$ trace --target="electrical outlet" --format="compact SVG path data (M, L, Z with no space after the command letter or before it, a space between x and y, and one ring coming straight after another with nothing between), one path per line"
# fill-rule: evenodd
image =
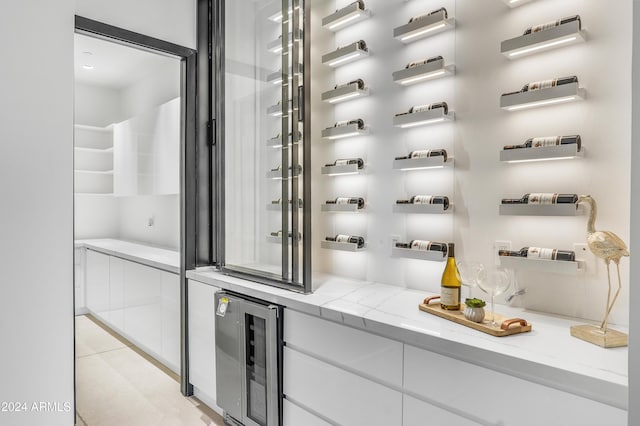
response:
M592 252L589 249L587 243L573 243L573 251L575 252L576 260L577 261L585 262L583 263L587 273L594 274L596 271L597 264L596 263L596 259Z
M496 241L495 241L493 246L494 260L495 265L498 266L500 265L500 260L498 254L499 250L506 250L510 251L511 249L511 241L502 240L498 240Z

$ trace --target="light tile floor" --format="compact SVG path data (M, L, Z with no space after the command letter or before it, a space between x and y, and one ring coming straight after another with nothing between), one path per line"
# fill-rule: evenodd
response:
M185 398L180 392L179 377L134 347L127 341L87 316L76 316L76 397L77 425L84 426L174 426L224 425L222 418L195 398Z

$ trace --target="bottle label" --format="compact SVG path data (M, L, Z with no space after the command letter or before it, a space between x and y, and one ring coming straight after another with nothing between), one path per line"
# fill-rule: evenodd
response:
M555 87L557 83L557 79L548 79L550 80L545 80L533 82L529 83L528 88L529 91L544 89L548 88Z
M433 199L433 196L427 195L416 195L414 198L414 204L431 204Z
M426 104L428 105L424 105L414 106L412 110L413 113L417 113L431 110L433 104Z
M558 193L530 193L528 200L528 204L537 205L549 205L557 203L557 199Z
M420 250L429 250L431 245L431 241L421 240L413 240L411 244L411 249Z
M555 249L544 248L534 247L530 247L527 252L527 257L530 258L541 259L552 260L556 260L556 254L557 250Z
M561 137L559 136L551 136L549 137L537 137L532 139L532 147L540 147L555 146L560 144Z
M345 165L349 164L349 160L347 159L339 159L335 161L335 165L337 166L341 165Z
M448 306L452 306L459 305L459 301L460 299L459 295L460 291L460 288L455 288L441 287L441 299L440 297L441 304Z
M349 204L349 198L347 197L338 197L336 200L336 204Z
M430 150L417 150L411 152L410 158L425 158L430 157Z
M336 236L336 242L344 243L348 243L350 239L350 236L348 235L340 234Z
M542 31L547 30L551 28L553 28L559 25L560 24L560 20L553 20L555 21L551 21L532 27L531 32L533 33Z

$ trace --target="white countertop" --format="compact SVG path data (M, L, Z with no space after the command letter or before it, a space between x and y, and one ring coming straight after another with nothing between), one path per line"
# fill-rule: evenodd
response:
M569 326L585 323L579 320L548 315L501 305L495 310L504 315L524 318L534 326L532 332L498 338L418 310L418 305L424 298L433 294L391 285L350 280L337 277L314 277L315 293L306 295L225 275L212 268L201 268L195 271L187 271L187 278L268 301L299 311L342 323L495 370L622 408L628 409L628 348L604 349L570 336ZM628 332L624 327L612 326L621 331Z
M176 251L121 240L111 239L89 239L85 240L75 240L75 248L83 247L90 249L106 254L118 257L176 274L180 274L180 253Z

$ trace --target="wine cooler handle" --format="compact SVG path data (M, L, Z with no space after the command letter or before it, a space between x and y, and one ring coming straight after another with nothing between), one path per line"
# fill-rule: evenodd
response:
M433 296L425 298L423 303L426 305L429 305L431 301L435 300L440 299L440 295L436 295L438 296Z
M304 92L304 85L302 85L298 87L298 121L300 122L304 122L304 104L305 106L304 97L305 93Z
M517 323L522 327L527 326L527 321L523 319L519 318L513 318L511 319L505 320L501 325L501 329L504 330L508 330L511 325Z

